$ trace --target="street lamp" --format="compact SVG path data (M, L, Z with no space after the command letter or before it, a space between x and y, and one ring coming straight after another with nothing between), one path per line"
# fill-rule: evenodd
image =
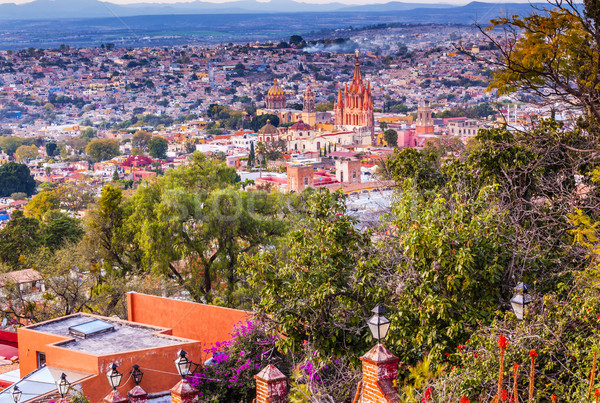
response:
M62 373L61 377L56 381L56 385L61 398L63 398L67 395L70 384L67 380L66 378L66 374Z
M117 368L118 366L114 363L112 363L110 367L111 368L106 374L109 383L113 389L114 390L116 390L119 386L121 382L123 375L123 374L118 371Z
M137 364L136 363L133 367L133 369L131 375L136 385L139 385L141 382L143 376L143 372L142 372Z
M190 369L192 362L186 357L187 353L183 350L179 350L178 354L178 358L175 361L176 366L179 374L182 378L184 378L189 375L190 375Z
M510 301L514 312L518 320L523 320L525 316L528 306L533 300L529 294L529 286L524 283L520 283L514 288L515 294Z
M21 390L15 385L11 391L10 394L14 402L17 403L20 401L22 394Z
M384 312L384 308L378 303L375 308L371 311L375 314L366 321L372 334L374 338L378 340L379 344L380 340L386 337L391 323L390 320L383 316Z

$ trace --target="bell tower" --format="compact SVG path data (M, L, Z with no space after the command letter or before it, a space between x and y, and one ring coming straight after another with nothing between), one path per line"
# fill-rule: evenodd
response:
M316 116L315 103L315 94L311 89L309 85L304 93L303 105L302 120L305 124L306 123L312 127L315 127L317 122Z
M416 134L434 134L434 127L430 105L428 101L423 101L418 104L416 127Z

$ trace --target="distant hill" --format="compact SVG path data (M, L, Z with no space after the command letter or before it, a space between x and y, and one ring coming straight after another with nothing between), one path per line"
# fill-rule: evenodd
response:
M70 19L120 17L144 15L176 15L199 14L224 14L314 12L348 11L363 12L391 11L408 10L418 8L429 8L452 7L447 4L434 4L406 3L395 1L381 4L358 6L351 6L335 2L324 4L304 3L291 0L271 0L267 2L261 2L254 0L239 0L223 3L214 3L206 1L198 1L179 3L138 3L122 5L96 0L35 0L31 2L17 5L13 3L0 4L0 20Z

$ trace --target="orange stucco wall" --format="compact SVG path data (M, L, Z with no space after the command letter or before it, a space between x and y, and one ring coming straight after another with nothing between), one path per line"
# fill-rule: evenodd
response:
M252 316L251 312L177 300L169 299L131 292L127 294L128 310L128 319L134 322L173 329L171 335L199 341L206 347L210 346L217 342L225 341L230 339L230 334L236 324L249 320Z
M188 352L188 358L197 363L202 360L200 342L190 342L162 348L140 350L98 357L98 376L87 379L82 384L84 394L89 396L90 403L99 402L111 391L106 375L110 365L114 362L118 365L118 369L123 375L122 381L118 391L125 396L135 385L130 375L134 364L139 365L143 375L140 385L147 393L154 393L168 390L177 384L180 379L173 361L177 358L177 352L182 349Z
M20 369L22 377L37 369L37 352L44 352L46 356L46 364L52 367L78 371L93 375L81 382L84 394L88 396L91 403L101 402L111 389L106 376L110 364L115 363L119 366L118 370L124 375L120 386L118 390L125 396L135 385L130 376L134 363L138 365L144 374L141 385L148 393L155 393L168 390L177 384L180 379L173 361L177 358L177 352L182 349L188 352L188 358L196 363L201 363L207 358L203 351L201 342L192 340L179 339L177 344L162 347L137 350L105 355L97 355L87 352L73 350L55 345L71 338L70 337L58 336L31 329L25 327L18 329L19 346L20 364ZM156 333L170 334L170 329L160 330Z

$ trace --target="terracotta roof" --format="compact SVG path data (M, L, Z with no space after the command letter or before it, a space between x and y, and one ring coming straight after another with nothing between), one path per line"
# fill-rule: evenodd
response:
M276 134L278 133L277 128L270 123L270 120L267 120L267 123L257 132L260 134Z
M43 278L39 272L33 269L24 269L3 274L0 278L0 285L4 285L8 283L14 283L18 284L42 280Z

